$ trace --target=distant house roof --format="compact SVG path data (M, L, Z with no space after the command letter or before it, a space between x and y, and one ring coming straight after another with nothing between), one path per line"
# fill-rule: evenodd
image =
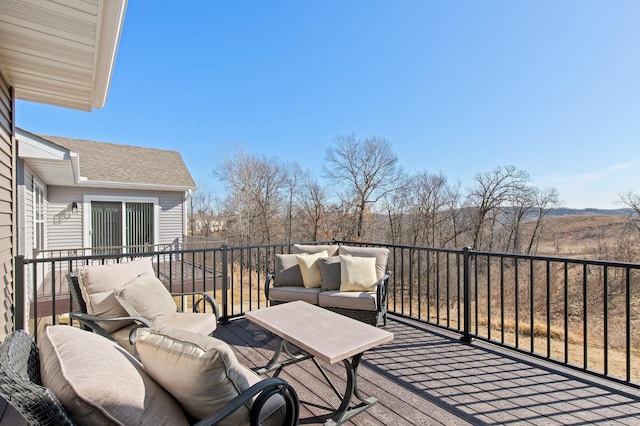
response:
M16 135L19 142L18 153L47 184L64 186L77 185L96 187L169 190L195 190L196 185L179 152L175 151L77 139L32 134L18 128Z

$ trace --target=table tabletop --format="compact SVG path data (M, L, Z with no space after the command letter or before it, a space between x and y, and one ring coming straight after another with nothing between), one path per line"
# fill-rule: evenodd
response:
M386 342L393 340L393 333L345 316L302 301L294 301L265 308L245 313L245 317L252 322L295 345L324 362L332 364L353 356Z

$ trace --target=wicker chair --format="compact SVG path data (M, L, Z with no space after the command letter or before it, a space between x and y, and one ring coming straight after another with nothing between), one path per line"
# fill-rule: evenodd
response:
M34 425L75 425L74 421L51 390L41 384L39 352L35 343L24 330L18 330L7 338L0 346L0 395L29 422ZM241 406L254 400L250 413L250 420L252 425L257 425L260 413L263 407L272 396L279 395L283 398L286 408L286 413L283 425L297 425L299 414L299 401L295 390L284 380L277 378L270 378L261 381L240 394L220 411L196 423L199 426L218 424Z
M120 322L124 320L132 320L136 326L132 328L129 334L129 342L133 344L136 327L154 327L153 322L146 318L128 316L107 318L103 316L92 315L88 313L87 306L82 296L78 276L76 272L67 273L67 279L69 286L70 293L73 304L78 310L70 313L70 317L78 321L83 329L94 332L111 340L115 340L112 334L105 330L100 324L106 322ZM216 323L220 317L220 309L215 299L205 292L183 292L179 293L170 293L174 297L188 296L197 298L192 309L193 313L199 313L204 309L208 309L215 314ZM182 312L180 307L176 306L176 312Z

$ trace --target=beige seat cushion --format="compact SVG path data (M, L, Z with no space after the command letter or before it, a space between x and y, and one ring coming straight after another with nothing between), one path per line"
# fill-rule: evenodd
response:
M294 244L292 250L292 254L304 254L302 253L311 254L326 251L328 256L334 256L338 254L339 246L334 244L330 245L323 245L301 244Z
M329 307L360 310L371 311L377 310L377 297L375 291L369 292L352 292L330 291L326 291L319 294L319 306L327 308Z
M161 327L167 325L175 315L177 307L170 293L165 287L163 283L153 274L147 273L140 275L124 285L114 289L114 294L117 300L130 316L136 316L145 318L151 320L155 326Z
M179 401L186 412L198 419L203 418L219 411L230 401L253 384L260 380L255 374L241 365L230 347L224 342L218 339L189 331L168 328L150 329L142 328L137 330L137 340L136 344L140 359L145 369L153 378ZM232 414L221 424L228 425L249 424L249 407L244 407Z
M304 287L309 288L317 288L321 286L321 280L320 269L317 263L319 259L327 257L327 251L325 250L312 254L296 255L303 280Z
M78 270L78 278L79 286L89 314L108 317L116 317L129 316L127 312L114 297L113 290L129 282L143 273L154 273L153 266L150 258L143 258L125 263L91 266L84 267ZM131 321L119 321L115 322L100 322L99 324L109 333L131 324Z
M214 314L210 312L204 313L182 312L177 312L166 325L167 327L186 330L205 335L210 335L216 329L217 325L216 318Z
M173 398L153 380L149 377L138 361L132 357L116 344L96 334L65 325L48 326L38 340L38 345L40 352L40 365L43 385L51 389L78 424L93 425L184 425L189 424L181 408Z
M341 255L340 260L341 280L340 291L370 291L375 290L378 279L376 272L376 259L372 257L358 257Z
M339 249L339 255L350 255L356 257L375 257L376 259L375 265L376 265L377 278L379 279L383 278L387 270L387 266L389 254L389 249L382 247L357 247L341 245Z
M273 287L284 286L303 286L303 280L299 264L298 263L298 255L292 254L275 254L275 266Z
M299 286L291 286L287 287L275 287L269 290L269 299L272 301L287 302L301 300L318 306L318 295L322 290L319 288L307 288Z
M130 335L132 329L136 327L135 323L117 330L111 333L111 337L123 348L132 355L137 357L137 352L134 345L131 344L129 339Z

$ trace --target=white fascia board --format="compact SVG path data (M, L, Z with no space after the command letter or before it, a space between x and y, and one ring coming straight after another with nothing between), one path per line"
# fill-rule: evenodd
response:
M92 107L97 108L101 108L105 105L111 81L120 38L121 36L127 4L127 0L103 0L100 4L101 10L98 28L97 52L95 56L93 82Z
M68 161L71 159L71 151L44 139L18 128L17 128L15 132L18 143L18 158L27 159L31 158L36 159L42 159Z

